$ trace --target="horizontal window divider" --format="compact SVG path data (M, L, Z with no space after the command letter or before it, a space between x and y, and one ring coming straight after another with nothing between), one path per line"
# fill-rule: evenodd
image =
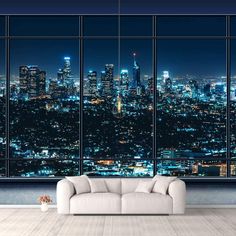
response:
M82 37L80 36L8 36L7 38L7 36L4 38L12 40L15 39L79 39Z
M159 158L141 159L135 159L129 158L122 161L154 161L154 160L161 161L177 161L186 160L191 161L189 160L198 161L215 161L213 160L220 161L236 161L236 158L197 158L192 159L188 158L175 158L171 159L165 158ZM95 158L93 159L77 158L72 159L68 158L54 159L56 158L31 158L27 159L19 158L2 158L0 161L4 161L7 160L12 161L16 160L19 161L38 160L56 160L54 161L61 160L74 160L93 161L114 161L121 161L123 160L121 159L106 159L108 158L103 159Z
M236 162L236 159L230 158L204 158L198 159L200 158L192 159L185 158L171 159L166 159L168 158L162 159L159 158L155 159L124 159L126 160L118 159L90 159L76 158L72 159L66 158L59 159L51 158L41 158L43 159L37 158L24 159L22 158L2 158L1 160L0 158L0 162L7 161L47 161L87 161L138 161L159 161L157 162L164 161L225 161Z
M177 39L193 39L195 40L200 39L204 39L208 40L213 39L236 39L236 36L118 36L120 35L114 36L69 36L33 36L27 35L29 36L0 36L0 39L151 39Z
M195 39L193 40L202 39L210 40L215 39L227 39L231 37L232 36L157 36L154 38L159 39L191 39L189 40Z
M37 158L39 159L35 158L24 159L22 158L7 158L9 159L5 159L3 160L16 161L35 161L33 160L38 161L36 160L41 161L39 160L44 161L59 161L68 160L75 161L79 160L78 161L82 159L80 158L69 159L67 158L58 159L52 158L45 158L47 159L43 158Z
M62 179L64 179L64 177L34 177L35 178L29 177L31 178L23 177L0 177L0 184L3 183L30 183L34 182L39 183L55 183L61 180Z
M108 158L102 159L95 158L91 159L81 159L84 161L152 161L157 160L152 158L148 159L140 159L128 158L124 160L120 159L114 159L110 158L109 160Z
M112 38L116 39L118 38L119 39L154 39L157 37L153 36L137 36L139 35L135 36L126 36L118 35L116 36L82 36L82 38L87 39L97 39L95 38L99 39L103 39L105 38L108 39L106 38L114 39Z
M232 159L226 158L197 158L191 159L193 158L189 159L191 158L175 158L171 159L165 158L161 159L163 158L158 158L155 160L160 161L229 161Z
M121 13L117 12L115 13L82 13L78 14L74 13L64 13L60 14L56 13L44 13L46 14L38 13L31 14L29 13L24 13L0 14L0 16L84 16L82 17L89 16L155 16L159 17L164 16L206 16L236 16L236 14L232 14L218 13L220 14L212 13L201 13L203 14L195 13L191 14L185 13L164 13L156 14L150 13L152 14L144 13Z
M28 178L22 177L0 177L0 184L3 183L3 184L10 183L8 184L21 183L25 184L30 183L34 183L51 184L55 184L59 181L65 178L64 176L62 177L32 177ZM188 184L195 183L208 183L217 184L221 183L223 184L227 183L229 184L231 183L235 185L236 181L236 177L176 177L181 180ZM154 176L146 177L131 177L111 176L89 176L89 178L95 178L93 179L100 178L120 179L119 178L125 179L129 178L130 179L134 179L143 178L152 179L153 177Z

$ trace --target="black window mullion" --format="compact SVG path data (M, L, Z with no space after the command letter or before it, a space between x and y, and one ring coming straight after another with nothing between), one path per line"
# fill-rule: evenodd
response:
M80 49L79 55L80 61L80 98L80 135L80 159L79 163L80 167L80 175L84 174L83 173L83 83L84 65L83 48L83 16L80 16L79 20L80 28Z
M226 117L226 141L227 151L226 155L227 159L227 177L230 177L230 162L231 152L231 148L230 141L231 143L230 119L230 94L231 76L231 37L230 39L231 31L231 23L230 16L226 16L226 37L227 35L226 44L226 68L227 86L227 98Z
M157 126L156 128L157 114L156 106L157 104L157 96L156 92L157 82L156 77L157 79L157 47L156 49L157 43L155 37L157 36L156 33L156 16L153 16L153 35L154 39L152 39L153 43L153 96L153 108L154 106L153 113L153 149L154 167L154 176L156 175L157 171L157 138L156 140L157 134Z
M10 97L10 48L9 29L9 16L6 16L5 19L5 55L6 79L6 95L5 104L6 102L5 109L5 119L6 143L5 149L6 151L5 155L7 159L6 162L6 169L5 167L6 173L6 177L9 177L9 162L10 144L10 138L9 131L10 133L9 126L9 115Z

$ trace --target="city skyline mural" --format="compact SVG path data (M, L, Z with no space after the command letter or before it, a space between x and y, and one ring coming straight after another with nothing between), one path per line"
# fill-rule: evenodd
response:
M57 18L40 16L11 16L9 23L9 38L1 30L0 49L0 131L0 177L55 177L85 174L92 176L151 177L156 174L171 176L192 177L226 177L235 176L236 131L235 124L236 105L235 56L235 42L231 39L231 78L227 77L227 41L225 33L226 17L176 17L126 16L118 18L114 16L89 16L79 17L61 16ZM9 47L9 64L6 63L6 47ZM98 19L97 28L93 26ZM6 77L8 66L10 74ZM116 26L120 20L120 27ZM154 31L153 24L157 26Z

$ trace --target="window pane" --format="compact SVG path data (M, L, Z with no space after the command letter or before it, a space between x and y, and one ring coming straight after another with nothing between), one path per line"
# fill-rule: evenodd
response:
M84 35L87 36L117 36L118 34L118 17L116 16L85 16L83 19Z
M219 177L226 177L227 172L227 168L226 161L219 161L215 160L213 161L193 160L189 160L185 159L187 160L171 160L159 161L157 165L157 174L161 175L174 176L198 177L206 177L210 176Z
M79 171L79 160L22 160L18 160L14 161L10 161L10 177L53 177L72 176L76 176L80 174Z
M143 160L135 161L129 161L131 160L123 161L125 160L120 161L110 160L88 160L83 162L83 168L84 174L88 175L89 176L111 176L132 177L146 177L153 176L153 162L151 161L141 161Z
M162 36L222 36L226 35L226 21L224 16L195 16L197 17L189 16L165 16L161 17L157 17L157 35Z
M232 40L231 45L231 61L232 59L231 66L231 77L230 96L230 119L231 137L231 156L232 158L236 158L236 54L235 56L236 50L236 41L234 40Z
M234 36L236 35L236 17L234 16L232 16L231 19L231 35Z
M10 35L19 36L75 36L79 35L79 17L73 16L14 16L10 17Z
M231 161L230 170L231 176L234 177L236 176L236 163L234 160L232 163Z
M5 105L6 99L5 101L6 95L6 85L5 66L5 47L4 40L0 40L0 159L5 157L5 151L6 139L5 134L6 136L5 129L5 109L6 103Z
M0 36L4 36L5 34L5 17L4 16L0 16Z
M114 159L141 158L152 158L152 102L151 85L152 79L150 66L151 56L151 41L135 42L129 41L121 43L121 55L122 59L120 71L120 76L117 76L117 60L116 56L117 48L116 42L112 41L101 41L100 44L96 41L87 41L85 44L85 71L88 71L84 76L84 118L86 122L84 122L84 154L86 158L110 158ZM133 54L135 49L139 58L134 62ZM145 44L145 50L142 48Z
M213 158L226 157L226 87L225 64L225 40L160 40L157 42L158 64L157 69L158 73L157 84L157 156L160 158L181 158L185 157L192 158L205 158L209 157Z
M121 16L120 21L120 32L121 36L152 36L152 16Z
M115 95L115 83L117 82L118 60L118 40L86 40L84 43L84 108L84 138L83 142L84 146L84 156L88 158L98 157L99 158L116 158L116 146L114 146L116 141L116 134L117 132L115 126L116 119L111 112L114 105L113 98Z
M6 161L1 160L0 163L0 178L3 177L5 177L6 165Z
M79 43L75 40L11 40L11 69L10 92L10 158L20 158L24 159L35 158L39 159L44 158L70 159L79 158L79 69ZM30 162L24 162L26 166Z
M120 134L118 135L119 139L123 141L118 149L118 150L122 150L122 144L128 157L133 158L149 159L153 158L152 147L153 149L153 90L152 55L152 40L121 40L120 46L121 50L120 55L121 58L120 67L120 92L124 109L124 113L123 122L119 124Z

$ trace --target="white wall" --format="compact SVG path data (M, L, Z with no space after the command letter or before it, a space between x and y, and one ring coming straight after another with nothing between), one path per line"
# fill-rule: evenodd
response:
M222 183L218 184L212 183L187 183L187 205L216 205L218 204L223 205L227 205L236 204L236 183ZM23 204L32 205L37 204L37 199L39 195L44 194L49 194L53 199L53 204L56 204L56 183L0 183L0 205L4 204L9 205L19 205Z

